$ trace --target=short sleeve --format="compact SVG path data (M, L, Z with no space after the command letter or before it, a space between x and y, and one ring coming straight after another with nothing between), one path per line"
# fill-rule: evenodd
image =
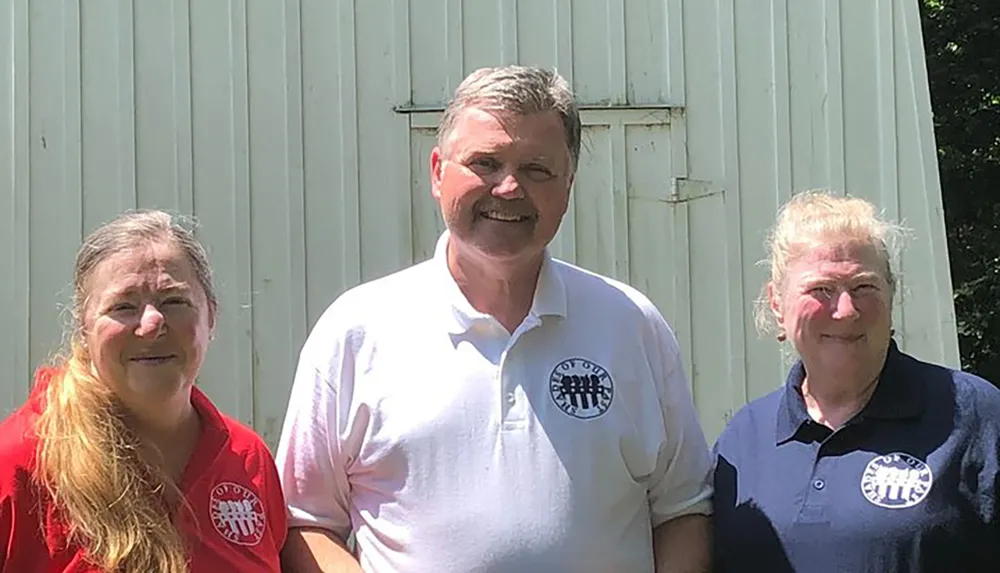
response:
M262 458L265 462L263 466L267 510L269 519L268 526L271 532L276 550L280 552L283 547L287 537L288 523L288 511L287 506L274 460L263 441L261 444Z
M665 437L658 451L656 467L648 483L653 527L687 514L711 514L712 482L712 458L692 399L675 336L658 312L649 314L653 347L649 351L650 359L658 362L652 370L661 377L656 382L665 431Z
M346 334L332 338L325 335L330 330L321 319L304 346L298 363L282 432L276 454L276 463L282 488L288 507L288 527L317 527L329 530L346 539L351 530L350 507L350 486L338 429L342 418L346 416L346 405L341 405L339 391L354 375L353 359L347 356Z

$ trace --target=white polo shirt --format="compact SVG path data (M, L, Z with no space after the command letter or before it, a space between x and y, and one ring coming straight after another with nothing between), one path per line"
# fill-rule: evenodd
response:
M372 572L573 572L653 572L651 526L690 513L710 514L710 454L692 403L674 334L648 299L630 287L551 258L544 262L530 313L513 334L469 304L447 269L445 232L432 260L355 288L340 296L318 321L302 350L276 459L290 510L289 525L326 527L344 537L354 530L363 569Z

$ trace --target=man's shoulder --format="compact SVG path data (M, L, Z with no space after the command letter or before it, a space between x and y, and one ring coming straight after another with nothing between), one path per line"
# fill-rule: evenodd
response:
M660 315L659 311L648 297L638 289L620 280L588 270L571 263L558 259L552 258L554 268L564 283L568 294L579 302L591 304L600 304L602 309L609 306L613 309L620 310L630 309L638 313Z
M314 330L338 332L343 332L363 327L384 318L397 318L402 314L415 307L416 303L432 289L435 275L431 261L425 261L388 275L359 284L348 289L334 299L319 318Z

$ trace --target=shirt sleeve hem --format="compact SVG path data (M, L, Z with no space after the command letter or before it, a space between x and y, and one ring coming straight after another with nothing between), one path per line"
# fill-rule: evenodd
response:
M712 516L713 510L711 495L711 490L693 499L686 503L677 505L665 511L654 512L652 516L652 525L654 528L668 521L687 515L697 515Z

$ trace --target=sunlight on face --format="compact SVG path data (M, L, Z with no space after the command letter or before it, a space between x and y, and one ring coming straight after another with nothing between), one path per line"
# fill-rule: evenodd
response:
M113 388L125 403L147 407L188 395L200 369L214 324L214 315L192 265L181 249L173 243L158 242L117 253L98 264L86 283L88 294L84 320L85 338L94 368L100 379Z
M784 287L778 292L773 286L769 293L771 307L779 326L796 348L808 370L823 369L824 373L842 378L875 375L881 370L891 334L891 290L885 276L886 263L883 257L872 245L855 241L840 241L818 245L805 250L788 265Z

